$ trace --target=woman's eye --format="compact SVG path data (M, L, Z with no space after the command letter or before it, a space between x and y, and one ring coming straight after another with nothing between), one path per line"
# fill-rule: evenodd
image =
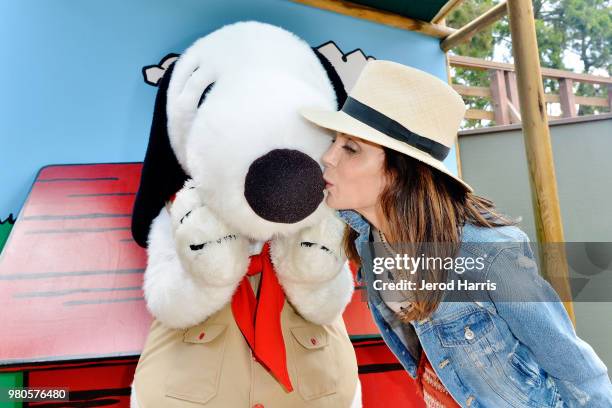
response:
M355 149L348 145L344 145L343 148L344 149L350 153L356 153L356 149Z

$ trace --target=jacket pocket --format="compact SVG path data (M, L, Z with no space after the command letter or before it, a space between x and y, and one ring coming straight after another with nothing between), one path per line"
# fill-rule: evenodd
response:
M168 374L165 384L165 395L171 397L203 404L213 398L217 393L225 349L225 331L227 326L222 324L208 324L204 323L186 330L182 342L177 345L175 361L172 369Z
M311 400L328 395L336 393L337 389L338 375L338 364L329 341L328 334L324 327L318 326L308 326L304 327L291 328L293 358L297 376L297 387L299 392L305 400Z
M543 379L540 373L540 369L525 353L520 350L517 350L511 354L509 360L510 364L519 375L521 382L536 388L539 388L542 384ZM516 348L520 347L520 345Z
M524 406L535 407L557 407L560 399L557 387L553 380L548 375L537 363L526 346L521 343L516 343L512 352L508 355L507 362L503 369L506 374L505 382L512 387L514 396L522 400Z
M450 347L463 346L475 343L488 334L493 329L494 324L488 312L482 309L476 309L459 316L451 321L446 322L442 321L439 323L435 324L435 331L441 343L444 347Z

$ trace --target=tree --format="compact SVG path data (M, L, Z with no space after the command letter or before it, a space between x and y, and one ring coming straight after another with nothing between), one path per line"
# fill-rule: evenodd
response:
M592 73L597 68L607 70L608 74L612 75L611 45L612 41L612 2L608 0L533 0L536 31L542 67L569 69L563 63L564 56L568 51L578 55L584 66L583 73ZM472 38L470 42L456 47L451 51L455 54L487 59L492 59L496 46L511 48L510 34L507 19L502 19ZM449 17L447 23L450 27L459 28L499 2L498 0L465 0ZM455 83L477 86L489 86L488 73L457 69L453 79ZM607 90L593 85L579 83L576 95L606 97ZM484 109L490 104L486 100L466 97L469 108ZM544 79L545 93L558 93L558 81ZM579 115L601 112L601 108L580 105ZM479 121L469 120L467 126L481 126Z
M608 75L612 75L611 53L610 46L612 42L612 2L603 0L562 0L563 20L565 22L566 48L578 54L584 66L584 73L591 73L594 68L602 68L607 70ZM587 96L605 96L605 92L591 84L580 83L577 90L577 94ZM590 114L596 111L595 107L580 105L579 114Z

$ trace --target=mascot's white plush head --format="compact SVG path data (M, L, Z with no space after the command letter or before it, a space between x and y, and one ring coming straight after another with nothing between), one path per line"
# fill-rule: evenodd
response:
M296 36L278 27L255 22L244 22L226 26L196 41L166 72L160 83L150 139L134 211L133 234L138 243L145 247L150 223L173 193L181 188L186 178L192 178L198 187L202 199L220 218L237 232L253 239L266 240L276 235L289 235L320 221L324 214L324 187L320 159L330 143L330 135L323 129L310 124L299 115L298 110L306 105L336 110L346 97L342 82L328 60Z

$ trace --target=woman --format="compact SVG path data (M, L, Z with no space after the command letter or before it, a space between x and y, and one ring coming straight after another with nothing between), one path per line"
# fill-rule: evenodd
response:
M336 113L306 108L302 116L318 125L336 131L336 137L324 156L327 202L348 225L344 246L349 257L365 264L360 272L366 283L371 311L385 341L411 376L419 379L426 404L431 407L612 407L612 389L606 368L589 345L577 337L570 320L554 291L539 275L526 235L509 219L497 213L491 201L474 195L469 185L449 171L443 163L456 139L457 130L466 110L461 98L448 84L424 72L380 59L367 64L342 109ZM381 283L404 281L443 283L456 278L456 269L438 266L416 268L408 273L397 265L382 273L373 270L365 242L380 241L384 245L374 245L374 256L402 254L396 248L411 243L404 252L414 255L428 243L440 243L427 251L428 255L443 257L468 254L479 258L482 266L471 271L471 276L497 285L481 287L478 299L464 298L455 301L439 287L425 291L405 290L398 291L380 290ZM512 300L507 293L517 293L530 302Z

